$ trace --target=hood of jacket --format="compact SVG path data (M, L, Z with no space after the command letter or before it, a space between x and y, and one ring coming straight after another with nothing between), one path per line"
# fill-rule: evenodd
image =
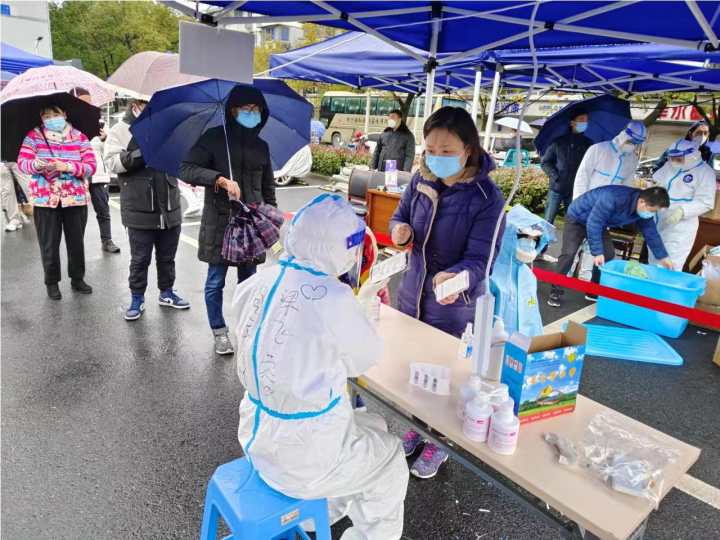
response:
M245 85L237 85L231 91L227 99L225 109L225 116L227 125L233 129L238 129L258 135L267 122L269 117L269 110L265 99L261 91L251 86ZM232 108L248 104L254 104L259 106L261 110L261 122L256 127L251 129L241 126L236 122L231 113Z

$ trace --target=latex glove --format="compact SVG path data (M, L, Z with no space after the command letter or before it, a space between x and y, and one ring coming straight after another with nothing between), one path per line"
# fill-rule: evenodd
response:
M668 225L674 225L678 223L683 219L684 215L684 211L682 207L676 206L676 207L668 209L665 214L664 219Z
M404 223L400 223L393 228L391 235L393 243L398 246L403 246L407 244L410 240L412 235L412 229L409 225Z
M604 255L599 255L594 257L594 264L599 267L604 265L605 263L605 259Z
M670 270L674 270L674 267L672 262L669 258L665 258L658 261L659 265L665 268Z

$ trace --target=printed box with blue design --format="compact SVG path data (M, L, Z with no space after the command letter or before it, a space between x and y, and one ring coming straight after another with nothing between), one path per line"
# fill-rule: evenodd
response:
M515 332L505 345L502 373L502 382L508 385L510 395L515 402L515 412L522 423L528 423L574 412L583 367L587 332L582 325L570 321L565 332L533 337L532 338Z

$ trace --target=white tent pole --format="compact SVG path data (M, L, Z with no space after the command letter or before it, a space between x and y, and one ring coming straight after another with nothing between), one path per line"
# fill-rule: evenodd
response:
M364 118L364 130L363 132L366 137L369 132L370 111L371 105L371 92L368 91L366 95L365 120Z
M494 121L495 110L498 96L502 67L498 65L495 72L490 103L488 109L488 114L485 129L483 145L486 151L489 151L491 130L492 130L492 125Z
M339 40L335 43L321 48L302 57L292 60L280 65L273 67L261 72L254 74L255 77L263 76L272 72L273 71L292 65L299 62L302 62L319 54L323 53L350 42L363 36L364 35L360 33L345 40Z
M472 110L471 115L474 121L477 125L477 118L479 106L479 102L480 90L482 82L482 70L481 68L476 71L475 76L473 92Z
M426 97L424 111L424 121L428 118L432 112L433 106L433 95L435 83L436 59L440 26L440 21L436 19L432 24L432 30L430 48L430 54L427 66L428 65L426 85Z
M698 6L695 0L685 0L686 4L700 26L705 33L708 39L714 47L718 47L719 43L718 37Z
M420 121L420 93L415 95L415 112L414 116L413 135L417 141L417 131L418 125Z

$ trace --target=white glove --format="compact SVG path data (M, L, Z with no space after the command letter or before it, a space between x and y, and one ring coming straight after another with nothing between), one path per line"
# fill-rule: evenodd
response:
M682 207L677 206L668 210L665 215L665 221L670 225L674 225L678 223L682 220L684 216L684 212Z

